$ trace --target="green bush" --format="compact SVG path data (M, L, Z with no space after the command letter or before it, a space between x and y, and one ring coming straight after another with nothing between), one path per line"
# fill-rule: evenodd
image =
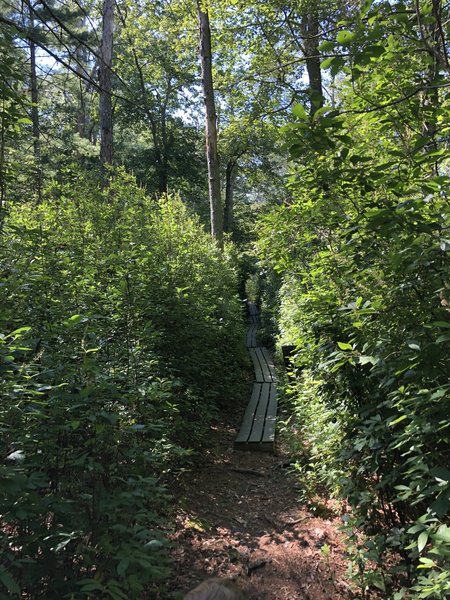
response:
M407 88L412 77L422 77L419 64L404 65L397 54L383 53L379 60L370 61L364 51L388 30L390 37L403 51L411 39L398 32L396 16L406 8L403 3L383 3L372 7L371 23L356 20L358 51L350 52L351 68L361 66L358 77L340 83L341 114L324 106L311 116L299 106L285 132L294 164L289 186L293 197L289 204L272 207L260 220L259 252L266 268L271 269L280 277L278 321L280 343L294 346L297 381L290 386L296 425L305 454L302 473L312 485L319 484L350 502L352 510L345 524L350 535L354 577L366 595L374 585L388 598L447 598L450 578L449 530L450 502L449 341L450 273L448 148L441 140L424 137L424 123L441 123L449 109L447 96L436 96L426 115L417 110L416 97L402 106L402 119L388 111L368 109L388 101ZM368 96L353 96L355 89L364 84ZM415 27L409 20L404 27Z
M42 204L23 203L9 211L1 251L3 283L0 289L0 350L2 458L0 496L2 562L0 568L0 597L60 598L71 597L137 598L158 587L168 574L167 545L162 529L169 499L163 482L205 443L211 417L234 397L243 352L241 316L233 264L216 250L209 238L177 197L151 201L126 173L117 170L105 190L74 172L66 184L50 187Z

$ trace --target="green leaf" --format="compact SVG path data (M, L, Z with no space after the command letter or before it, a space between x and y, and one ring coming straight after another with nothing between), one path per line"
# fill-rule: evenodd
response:
M103 591L104 588L102 584L94 579L84 579L78 582L84 592L91 591L100 590L98 591Z
M333 50L334 46L334 42L333 41L325 40L318 46L318 50L321 52L327 52Z
M433 538L434 539L445 542L445 543L450 544L450 527L444 524L439 527L437 533L432 536Z
M345 65L345 58L341 56L337 56L339 57L336 57L331 66L330 72L332 76L336 76Z
M292 109L292 113L298 118L302 119L303 120L308 120L308 115L306 109L300 104L295 104Z
M338 44L344 45L344 46L348 45L352 42L355 37L355 34L347 30L344 30L339 32L336 39Z
M375 357L371 356L369 356L361 355L359 358L359 363L362 365L369 364L376 365L379 361L379 359Z
M159 540L151 540L145 544L145 547L156 550L161 549L159 548L163 547L163 543Z
M353 350L353 346L351 344L342 342L337 342L338 345L341 350Z
M74 326L80 323L83 323L88 321L88 317L78 314L76 314L72 316L67 320L67 324L70 326Z
M12 337L16 337L31 330L31 327L27 326L25 326L15 330L6 336L7 338Z
M439 327L450 328L450 322L442 321L436 321L431 323L431 327Z
M414 350L420 351L421 350L420 346L416 343L407 343L408 347Z
M445 342L450 341L450 333L446 333L448 334L445 334L438 336L435 343L438 344L444 343Z
M336 59L336 57L328 57L322 61L320 66L321 66L322 69L328 69L333 63Z
M407 415L402 415L396 419L390 422L389 421L389 426L393 426L399 423L408 418Z
M419 553L423 551L423 550L427 544L429 536L429 535L428 531L424 531L419 535L417 543L418 551Z
M0 567L0 581L8 591L10 593L16 595L21 595L21 589L17 583L4 567Z
M418 569L433 568L435 567L435 562L429 558L421 557L419 560L421 564L417 566Z
M123 576L126 572L130 564L130 560L127 558L121 559L117 566L117 573L119 576Z
M407 533L412 534L418 533L418 532L423 530L424 529L424 525L422 524L416 524L408 529L407 532Z

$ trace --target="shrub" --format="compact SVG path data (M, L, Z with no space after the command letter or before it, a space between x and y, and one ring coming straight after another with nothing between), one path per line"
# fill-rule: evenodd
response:
M0 499L2 560L0 574L4 598L26 593L30 598L85 597L140 598L144 590L155 590L168 574L167 545L163 532L164 516L169 501L164 484L171 471L177 470L205 441L211 417L237 393L235 383L243 351L240 306L236 297L234 268L229 259L218 252L197 221L177 198L150 200L126 173L118 170L105 190L75 173L66 184L52 186L39 206L26 202L9 211L1 252L4 283L0 289L1 365L2 401L0 407L3 459L12 454L0 467L2 481Z

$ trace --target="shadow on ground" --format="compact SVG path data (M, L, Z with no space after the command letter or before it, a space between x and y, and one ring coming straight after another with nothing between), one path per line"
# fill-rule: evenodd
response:
M185 592L207 577L235 578L239 586L248 593L250 600L335 600L354 597L344 577L347 565L341 534L337 530L342 521L331 509L325 517L317 517L298 501L295 477L287 472L280 457L252 452L233 451L234 430L217 432L219 445L205 457L203 463L188 474L180 491L180 501L176 516L176 532L173 536L173 576L170 592Z

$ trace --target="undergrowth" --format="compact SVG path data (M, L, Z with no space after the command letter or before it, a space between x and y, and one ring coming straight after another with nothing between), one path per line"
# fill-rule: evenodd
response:
M135 598L157 593L169 571L165 527L170 500L165 484L188 464L189 457L206 443L210 421L235 393L244 354L241 309L235 293L237 285L234 265L226 253L221 255L193 216L177 197L150 200L126 173L117 170L104 190L77 172L67 174L65 183L50 185L41 204L26 201L11 208L5 224L0 251L2 282L0 289L0 377L2 392L0 411L1 434L0 495L1 531L0 597L55 598Z

